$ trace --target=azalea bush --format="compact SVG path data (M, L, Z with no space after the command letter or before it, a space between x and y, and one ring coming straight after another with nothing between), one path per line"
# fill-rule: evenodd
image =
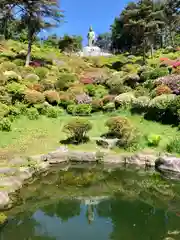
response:
M65 125L64 124L63 130L74 142L79 143L83 142L86 138L87 140L87 132L91 130L92 129L92 125L89 120L79 118L75 118L70 121Z
M155 82L156 85L162 85L162 84L167 86L171 89L173 93L179 95L180 93L180 75L169 75L169 76L158 78Z

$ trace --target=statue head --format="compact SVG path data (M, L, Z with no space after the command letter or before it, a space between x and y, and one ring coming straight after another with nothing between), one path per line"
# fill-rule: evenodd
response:
M89 31L92 32L93 30L92 26L90 26Z

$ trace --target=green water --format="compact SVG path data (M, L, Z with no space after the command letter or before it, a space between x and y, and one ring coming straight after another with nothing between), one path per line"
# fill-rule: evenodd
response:
M107 170L101 167L79 167L75 166L67 170L53 169L51 173L47 174L35 180L30 184L21 190L18 195L18 205L6 213L9 217L9 222L1 229L0 240L95 240L106 240L110 239L115 240L176 240L180 239L180 182L162 178L159 174L152 171L147 171L135 169L117 169Z

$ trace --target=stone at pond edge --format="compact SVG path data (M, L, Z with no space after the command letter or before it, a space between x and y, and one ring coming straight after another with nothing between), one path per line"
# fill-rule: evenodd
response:
M118 143L119 139L115 138L113 139L99 138L95 138L92 140L96 140L97 145L102 146L104 148L112 149L112 148L116 147L117 143Z
M180 172L180 158L179 158L172 156L162 156L160 157L159 157L156 161L155 165L156 169L163 171L167 171Z
M1 191L0 194L0 209L4 209L9 205L10 201L10 199L7 192L5 192Z

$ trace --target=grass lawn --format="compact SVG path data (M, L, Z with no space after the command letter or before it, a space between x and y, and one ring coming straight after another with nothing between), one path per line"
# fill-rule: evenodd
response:
M41 116L41 118L37 120L30 120L25 117L24 116L16 120L13 124L11 132L0 132L0 159L8 159L14 156L23 156L34 155L48 152L54 150L60 146L60 140L66 139L66 135L62 131L64 124L68 121L74 117L67 115L65 115L59 118L54 119ZM144 120L141 116L135 115L132 116L129 112L117 113L120 115L127 116L140 131L141 133L146 134L152 133L157 134L163 136L159 146L157 150L162 152L168 141L175 136L178 135L177 129L167 125L162 125L159 123ZM93 128L88 135L91 137L98 137L102 134L107 132L105 125L106 120L111 116L109 115L96 114L87 118L93 123ZM96 148L96 142L90 142L76 146L69 146L74 149L93 150ZM144 138L139 142L140 149L147 148ZM122 150L116 150L114 151L124 151Z

